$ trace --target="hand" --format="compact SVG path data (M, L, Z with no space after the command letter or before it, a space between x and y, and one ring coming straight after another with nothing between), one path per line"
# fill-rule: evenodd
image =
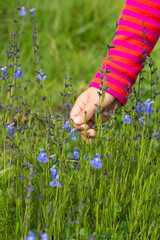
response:
M99 93L100 91L99 89L94 87L90 87L79 96L76 101L70 113L70 122L72 123L73 127L80 131L83 141L86 142L86 140L84 136L85 134L85 129L86 131L87 137L91 138L95 137L96 133L95 129L92 128L95 123L95 115L94 111L98 108L94 105L96 104L99 106L101 105L102 97L99 97L98 91ZM111 110L113 112L117 105L117 109L122 105L120 101L113 96L106 92L102 108L104 112L107 107L107 112L110 113ZM102 123L106 122L109 119L111 115L109 114L108 115L104 115L102 118ZM85 112L86 114L86 125L85 122ZM89 140L91 143L91 139Z

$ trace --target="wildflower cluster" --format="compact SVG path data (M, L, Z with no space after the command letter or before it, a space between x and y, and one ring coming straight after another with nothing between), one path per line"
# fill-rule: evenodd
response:
M30 231L29 230L28 235L25 240L37 240L36 235L33 231ZM42 233L41 236L40 240L49 240L48 234L46 233Z
M138 101L136 106L135 110L136 108L136 113L141 113L145 111L147 113L149 113L149 116L153 111L153 107L150 105L154 103L154 101L150 101L150 99L148 99L143 103L145 106L144 108ZM123 119L122 117L122 121L126 124L128 123L128 124L132 122L132 120L130 116L126 115L125 115ZM138 119L140 120L138 121L143 121L144 119L144 117L142 117Z
M62 184L63 186L63 183L59 181L59 175L56 169L55 170L56 165L53 165L51 169L50 167L51 174L51 178L54 179L50 182L50 186L54 188L55 187L61 188L60 187ZM37 160L40 162L45 163L47 163L49 160L47 156L47 154L46 154L44 149L41 149L41 153L37 156ZM50 158L52 158L52 164L54 161L55 153L54 155L50 155Z

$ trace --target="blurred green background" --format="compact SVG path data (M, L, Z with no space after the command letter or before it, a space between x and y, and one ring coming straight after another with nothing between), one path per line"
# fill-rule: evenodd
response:
M39 48L39 55L44 56L41 60L41 67L47 75L47 79L45 80L45 84L49 98L53 106L60 106L62 103L62 98L59 93L59 92L64 90L64 77L67 76L70 68L73 84L73 88L78 91L77 96L85 90L87 89L89 84L96 73L101 66L101 62L106 55L106 45L111 43L113 39L113 35L115 30L116 22L122 10L125 0L67 0L41 0L37 1L18 1L18 6L26 6L29 8L36 8L35 15L37 31L37 35ZM21 63L21 69L25 75L25 79L31 79L32 83L27 83L29 89L28 94L33 100L37 93L35 80L33 47L32 38L32 31L33 27L32 20L29 13L24 24L23 31L26 33L22 35L20 44L21 52L21 57L18 63ZM17 16L15 16L15 10L16 0L0 0L0 52L0 65L6 66L6 53L8 46L8 41L13 28L13 18L17 18L19 21L15 26L17 31L21 31L22 20L17 11ZM151 55L155 61L157 66L160 64L160 56L159 58L160 49L159 42L154 49Z

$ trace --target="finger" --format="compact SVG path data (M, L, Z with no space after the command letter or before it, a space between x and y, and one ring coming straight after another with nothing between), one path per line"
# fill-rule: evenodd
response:
M82 131L86 129L86 130L90 129L90 126L87 124L78 125L74 123L72 123L73 127L80 131Z
M79 98L78 97L74 105L71 110L70 115L70 120L71 118L74 122L74 120L84 109L86 105L85 103L86 99L86 96L82 97L84 98L81 97L81 99Z
M85 131L81 131L81 133L84 137L85 135L86 134L87 137L89 137L94 138L96 135L96 131L93 129L89 129L88 131L87 129L86 133L85 132Z
M88 143L88 141L91 145L92 139L90 138L85 138L81 133L82 139L83 141Z

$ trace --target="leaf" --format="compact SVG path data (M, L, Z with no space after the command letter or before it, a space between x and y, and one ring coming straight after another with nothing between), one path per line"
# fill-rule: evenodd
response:
M116 208L116 212L121 212L122 210L122 208L120 204L118 203Z

